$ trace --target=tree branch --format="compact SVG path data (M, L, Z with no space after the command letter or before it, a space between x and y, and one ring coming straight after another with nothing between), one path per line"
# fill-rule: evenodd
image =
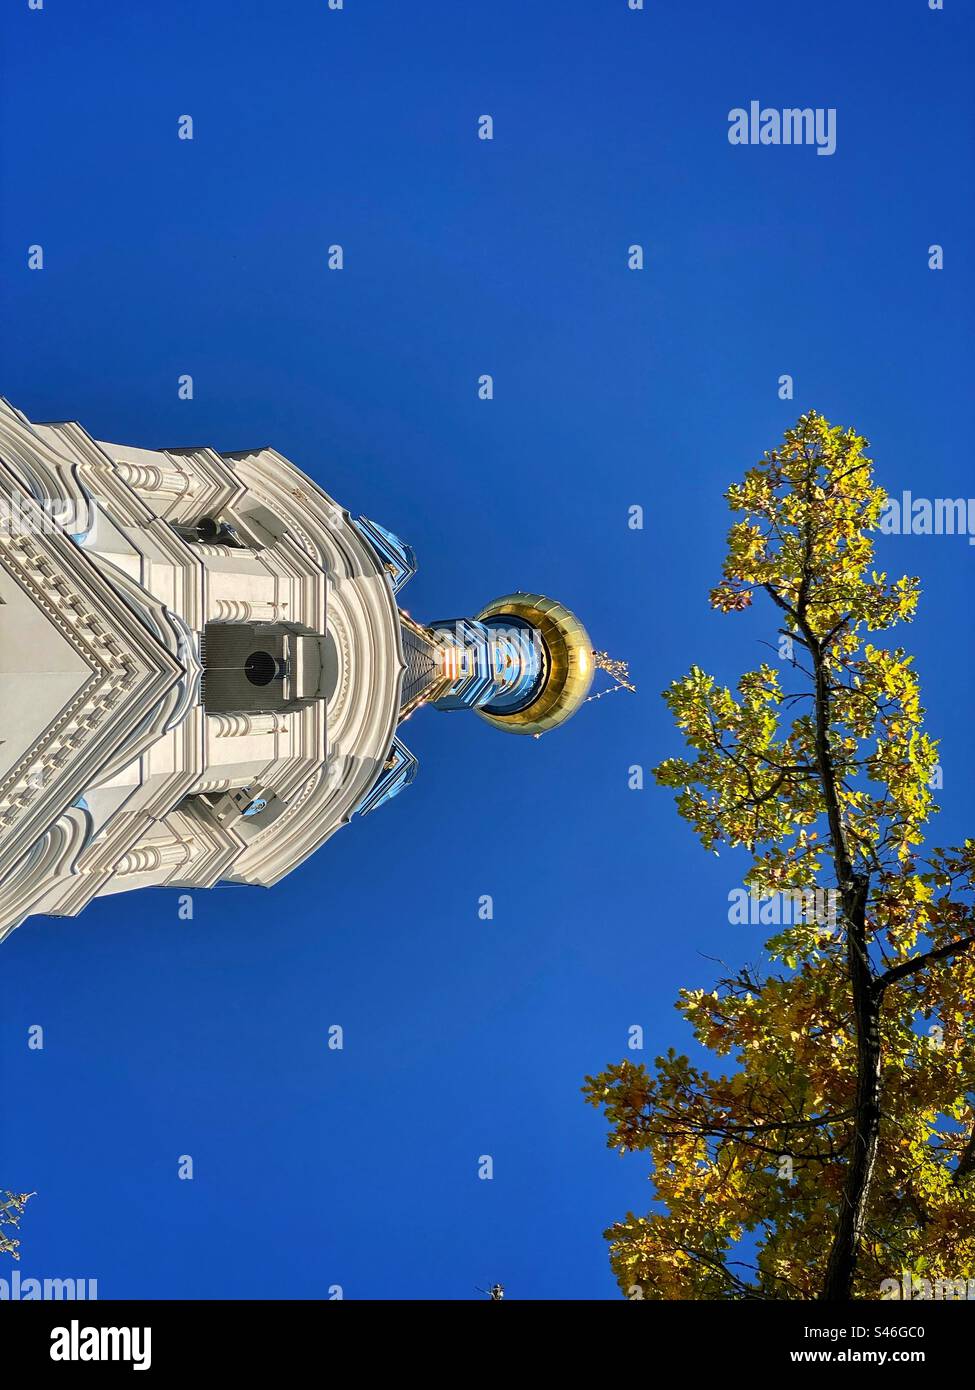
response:
M880 993L890 985L919 973L935 962L948 959L975 946L975 935L971 935L924 953L887 970L875 980L875 989Z

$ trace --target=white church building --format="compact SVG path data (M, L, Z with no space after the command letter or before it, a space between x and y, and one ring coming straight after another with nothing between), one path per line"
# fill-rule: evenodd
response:
M411 549L374 522L353 517L274 448L220 454L208 448L154 450L96 441L76 422L36 424L0 398L0 939L31 914L76 915L94 897L154 885L204 889L222 880L268 887L290 872L357 813L369 812L412 780L417 762L396 733L401 721L423 703L442 709L470 708L499 728L538 736L566 720L587 697L595 663L588 636L573 614L547 597L518 591L490 604L475 618L420 625L399 608L397 593L416 570Z

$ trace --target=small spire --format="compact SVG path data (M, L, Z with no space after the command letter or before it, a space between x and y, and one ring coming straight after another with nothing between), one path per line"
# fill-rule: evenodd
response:
M594 669L604 671L613 679L614 683L610 688L587 696L583 703L598 700L609 694L615 693L620 690L626 690L636 694L636 686L630 681L628 663L624 661L611 658L606 652L592 651ZM542 737L542 733L537 733L532 736L537 739Z
M599 699L620 689L624 689L636 694L636 686L630 681L628 663L622 660L612 659L606 652L592 651L594 669L604 671L615 681L614 685L609 689L589 696L586 702Z

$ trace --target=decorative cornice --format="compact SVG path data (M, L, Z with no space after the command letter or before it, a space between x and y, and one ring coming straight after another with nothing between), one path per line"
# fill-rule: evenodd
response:
M93 783L120 743L130 739L133 758L156 735L139 733L146 718L183 674L183 669L100 573L89 557L56 527L32 498L20 497L22 482L4 461L0 459L0 493L10 500L14 495L31 529L0 530L0 553L5 571L76 653L90 673L70 701L0 780L0 874L6 872L41 834ZM0 441L20 430L19 451L28 452L33 433L4 413Z

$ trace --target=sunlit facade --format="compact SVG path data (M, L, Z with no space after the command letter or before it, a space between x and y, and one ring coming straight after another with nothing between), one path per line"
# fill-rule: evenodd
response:
M220 454L208 448L151 450L94 440L78 423L36 424L0 401L0 678L4 719L0 747L0 937L32 914L73 915L95 897L159 884L194 890L225 881L271 887L356 815L372 812L411 783L418 763L397 730L418 708L470 709L502 730L539 735L566 720L586 697L594 670L588 635L569 610L539 595L517 593L495 601L474 617L421 624L400 608L399 593L417 569L413 550L376 522L352 516L274 448Z

